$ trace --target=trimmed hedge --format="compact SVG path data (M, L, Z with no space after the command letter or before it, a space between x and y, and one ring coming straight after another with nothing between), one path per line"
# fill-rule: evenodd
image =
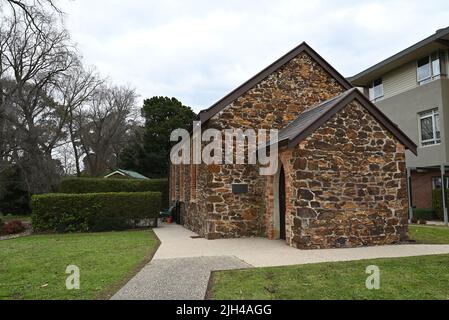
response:
M430 208L431 209L414 209L413 212L413 217L418 220L422 220L429 221L436 219L436 217L437 217L434 209Z
M158 218L161 210L161 193L157 192L146 192L144 193L136 192L134 193L101 193L79 194L54 194L36 195L32 197L32 210L33 208L32 221L33 229L38 232L57 232L61 233L72 232L87 232L118 231L127 229L137 227L142 220Z
M433 207L435 210L436 215L438 219L443 220L444 220L444 214L441 201L442 199L442 193L441 189L435 189L437 190L433 190ZM446 196L447 200L446 203L449 204L449 190L446 191Z
M94 178L69 178L62 180L62 181L59 187L58 193L73 194L102 193L117 192L161 192L162 196L161 201L162 208L168 208L169 198L169 185L167 179L154 179L148 180L126 179L116 179Z

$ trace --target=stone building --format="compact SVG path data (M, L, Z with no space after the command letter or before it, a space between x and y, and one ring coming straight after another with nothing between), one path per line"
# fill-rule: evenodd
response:
M232 129L279 129L279 171L273 176L261 176L257 165L172 165L170 172L170 198L172 202L179 201L181 209L181 224L208 239L243 237L267 237L271 239L285 239L287 244L302 249L348 247L390 244L406 240L408 236L408 212L405 149L416 153L416 145L374 105L307 44L302 43L199 115L203 128Z

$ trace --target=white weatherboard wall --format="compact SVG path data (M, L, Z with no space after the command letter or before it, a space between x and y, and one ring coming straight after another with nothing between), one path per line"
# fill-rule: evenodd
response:
M416 62L414 61L387 73L383 78L384 94L385 99L417 87L417 79Z

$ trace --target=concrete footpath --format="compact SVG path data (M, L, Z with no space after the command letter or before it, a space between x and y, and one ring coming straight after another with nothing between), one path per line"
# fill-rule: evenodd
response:
M111 298L114 300L203 300L205 296L210 275L212 271L219 270L241 269L250 267L250 266L234 257L204 257L165 259L155 259L146 266L123 288Z
M273 241L262 238L210 240L194 238L196 234L180 226L162 224L160 228L154 229L161 242L161 244L152 261L145 267L112 298L121 300L134 299L142 300L153 299L203 299L205 295L209 278L211 271L248 268L305 264L324 262L330 262L385 258L419 256L439 254L449 254L449 245L402 245L340 249L308 250L299 250L288 246L282 241Z

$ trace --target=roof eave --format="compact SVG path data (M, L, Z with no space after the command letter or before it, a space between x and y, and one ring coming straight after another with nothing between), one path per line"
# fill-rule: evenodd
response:
M365 81L358 81L361 79L368 76L376 71L389 65L400 59L405 57L411 54L415 51L436 42L441 44L441 40L449 35L449 26L447 28L440 30L436 33L417 43L384 60L357 74L351 77L348 77L347 80L355 86L363 86L366 84Z

